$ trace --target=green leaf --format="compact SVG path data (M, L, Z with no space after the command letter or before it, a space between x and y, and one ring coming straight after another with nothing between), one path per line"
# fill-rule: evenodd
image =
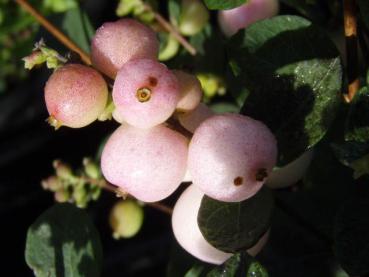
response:
M237 7L248 2L248 0L204 0L205 3L208 8L212 10L220 10L236 8Z
M369 2L366 0L357 0L357 4L359 8L361 15L361 17L365 24L368 29L369 27L369 16L368 18L369 12Z
M359 159L368 154L369 154L369 143L358 142L352 141L347 141L343 143L333 143L331 146L335 155L339 161L343 164L347 166L349 166L355 161Z
M369 91L367 87L363 87L363 88L359 90L354 99L351 103L349 113L346 122L345 139L349 141L365 142L369 141Z
M257 261L252 257L247 254L242 252L243 253L238 253L234 255L226 261L223 265L216 267L211 271L207 275L207 277L236 277L240 276L251 277L269 277L268 273L264 267Z
M279 166L284 165L294 160L311 147L321 140L326 133L334 118L341 100L339 95L342 84L342 68L339 54L334 45L321 30L312 25L310 21L298 16L278 16L271 19L260 21L232 37L227 48L230 64L235 75L249 92L247 99L242 109L242 113L264 122L274 133L278 141L279 157Z
M363 276L369 274L369 219L368 215L369 207L369 188L367 185L368 180L365 180L364 184L360 184L358 191L345 202L343 204L337 215L335 225L335 242L334 247L335 253L343 269L351 276Z
M202 276L202 275L206 269L207 268L203 265L201 264L197 264L195 265L186 273L184 277L198 277Z
M258 241L265 233L269 229L272 213L274 203L272 195L269 189L264 187L252 197L242 202L223 202L215 200L206 196L203 197L198 215L198 222L200 230L207 241L215 247L225 252L235 252L248 249L255 245Z
M102 248L98 233L85 211L75 207L71 204L58 204L45 211L28 229L25 254L26 262L37 277L68 276L100 276L102 256Z
M62 23L62 28L66 33L72 40L74 42L85 51L89 53L90 51L90 46L91 40L95 32L94 28L87 14L78 7L77 8L69 10L65 14Z
M76 8L78 5L78 4L77 0L43 0L43 4L47 10L48 9L49 9L53 12L64 12L70 9Z
M169 0L168 3L168 10L170 21L173 25L178 26L178 23L181 12L181 5L180 0Z

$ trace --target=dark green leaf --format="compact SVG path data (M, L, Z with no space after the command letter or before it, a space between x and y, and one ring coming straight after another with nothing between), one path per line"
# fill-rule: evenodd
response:
M319 141L326 133L335 116L339 104L341 100L339 95L342 83L342 69L339 55L334 45L321 30L316 28L306 19L295 16L280 16L258 22L233 37L228 44L228 53L230 64L234 73L246 89L250 92L242 109L242 113L262 121L272 130L278 140L279 158L279 165L284 165L295 159Z
M201 275L205 272L206 268L205 266L200 264L197 264L195 265L186 273L184 277L198 277L203 276Z
M46 277L61 276L99 276L101 271L102 250L99 236L94 226L85 211L78 208L70 204L58 204L49 209L40 216L28 229L25 255L27 263L36 276Z
M207 241L215 247L226 252L235 252L248 249L256 244L257 242L268 229L270 225L274 201L271 193L269 189L263 187L259 192L252 197L242 202L223 202L204 196L202 200L198 216L198 222L200 230Z
M235 8L243 4L247 3L248 0L204 0L205 3L208 8L212 10L219 10L230 9Z
M369 141L369 91L367 87L363 87L355 96L354 100L351 102L350 109L346 122L345 139L349 141L365 142Z
M268 273L264 267L252 257L245 253L237 253L227 260L223 265L216 267L211 271L207 275L207 277L236 277L240 276L245 277L269 277Z
M352 141L346 141L348 142L340 143L342 144L336 143L332 144L331 146L338 160L343 164L347 166L350 166L352 162L353 162L359 159L368 154L369 154L369 143L358 142Z
M343 269L351 276L363 276L369 274L369 218L368 214L369 208L369 188L367 185L368 180L365 180L364 184L360 184L358 187L358 191L344 203L337 215L335 227L335 243L334 247L335 253Z
M94 27L89 19L87 14L79 8L72 9L66 12L62 24L62 28L66 33L72 40L74 42L85 51L89 53L90 51L90 47L91 39L95 32Z

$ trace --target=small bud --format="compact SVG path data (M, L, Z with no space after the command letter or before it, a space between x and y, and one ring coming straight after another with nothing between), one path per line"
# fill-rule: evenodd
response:
M54 191L54 192L61 189L62 188L62 184L59 179L55 176L51 176L46 179L42 181L41 186L42 184L43 189L47 190Z
M137 234L137 232L141 229L143 222L144 215L143 208L136 201L128 199L129 200L122 200L117 202L112 209L110 213L109 221L113 232L113 236L115 239L124 238L128 238L132 237Z
M88 158L84 158L83 160L84 170L86 174L89 178L95 179L99 179L101 176L101 172L99 167L92 159Z
M25 57L22 59L25 63L24 67L29 70L31 70L34 66L42 64L46 61L46 56L40 51L33 51L29 56Z
M56 202L63 203L68 201L69 199L69 193L66 191L62 189L57 191L56 191L54 195L54 198Z
M64 179L70 179L73 175L72 170L69 165L65 164L59 160L54 160L53 162L53 166L56 171L56 175L61 178Z
M223 80L219 77L213 74L199 73L201 74L197 74L197 78L198 78L201 84L204 94L205 98L210 99L212 99L215 95L219 94L220 95L224 95L226 90Z
M91 199L96 201L99 197L100 197L101 193L102 190L100 186L92 186L91 191Z
M74 201L79 208L84 208L87 206L88 200L88 195L85 184L82 182L81 182L74 186L74 190L72 196L74 200Z
M152 11L147 9L142 0L120 0L116 10L116 15L120 17L123 17L131 14L135 17L139 19L141 21L147 23L151 23L155 18L154 12ZM151 6L156 3L150 3L154 1L148 1L150 5Z

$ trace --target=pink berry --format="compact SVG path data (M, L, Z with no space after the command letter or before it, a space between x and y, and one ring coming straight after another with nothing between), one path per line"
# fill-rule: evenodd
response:
M185 174L187 161L188 141L184 136L168 128L163 125L159 125L149 129L141 129L125 124L117 129L108 140L103 150L101 162L102 172L107 180L113 184L120 187L123 191L129 193L139 200L146 202L153 202L161 200L169 196L180 184Z
M196 130L190 143L189 149L188 166L194 185L198 186L205 194L217 200L229 202L237 202L242 201L254 195L261 187L265 181L266 177L270 174L276 162L277 154L277 145L274 136L268 128L261 122L245 116L237 114L226 114L213 116L204 121Z
M202 198L204 195L195 185L191 185L180 196L175 205L172 216L172 226L174 234L179 244L188 252L202 261L215 264L220 264L232 256L232 254L223 252L210 245L205 239L199 229L197 221L197 217Z
M78 64L68 64L56 70L50 77L45 86L45 96L46 106L50 116L49 121L53 126L57 128L63 125L73 128L78 128L86 126L96 120L103 111L107 102L108 94L107 86L105 81L97 71L89 67Z
M112 78L116 76L117 72L123 65L123 64L132 59L138 59L145 58L156 59L158 54L159 46L159 42L154 31L148 27L133 19L121 19L117 21L105 23L98 29L92 41L91 52L91 59L94 66Z
M185 112L193 110L198 106L201 100L202 96L202 90L201 85L199 81L196 76L187 73L183 71L177 70L172 71L177 78L179 84L180 98L176 108L178 111Z
M181 195L175 204L172 216L172 228L176 239L183 248L192 255L205 262L215 264L220 264L224 262L233 255L231 253L227 253L217 249L207 242L199 229L197 219L198 213L204 193L195 186L191 184ZM267 242L269 234L269 230L265 235L263 235L257 243L251 248L246 251L253 256L257 255Z
M205 120L215 114L214 113L214 112L204 104L200 103L195 109L189 112L182 114L178 114L178 119L180 123L184 128L193 133L200 124Z
M264 19L269 18L278 14L279 10L279 4L278 0L251 0L245 4L233 9L219 11L218 18L219 24L223 32L227 36L231 36L239 30L247 27L251 24L257 21Z
M116 78L113 89L113 100L116 107L116 112L122 120L136 127L143 128L148 128L165 122L173 113L180 98L178 82L175 76L165 65L150 59L141 59L137 60L132 60L126 63L119 71Z

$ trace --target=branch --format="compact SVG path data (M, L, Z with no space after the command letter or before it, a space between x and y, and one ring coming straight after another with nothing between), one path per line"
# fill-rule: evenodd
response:
M359 74L358 53L357 30L356 5L356 0L344 0L344 27L346 43L347 64L348 84L348 90L344 97L345 101L349 103L351 102L359 88L360 85L359 80Z
M115 186L103 179L101 180L92 179L88 178L85 178L86 181L92 184L99 186L103 189L113 193L120 197L127 198L135 199L134 197L126 193L121 191L119 188ZM145 202L144 204L160 211L169 215L171 215L173 211L174 210L170 207L165 205L159 202L155 202L147 203Z
M18 4L28 12L47 30L69 49L79 54L81 58L86 64L91 65L91 61L89 55L80 48L64 34L56 27L42 15L33 7L29 4L27 0L16 0L14 1Z
M163 17L158 13L152 9L152 8L149 4L145 3L143 3L145 9L148 11L153 13L155 18L160 25L167 31L171 34L172 34L174 38L176 38L181 45L192 55L196 55L197 52L195 48L182 36L179 33L173 25L171 24Z

